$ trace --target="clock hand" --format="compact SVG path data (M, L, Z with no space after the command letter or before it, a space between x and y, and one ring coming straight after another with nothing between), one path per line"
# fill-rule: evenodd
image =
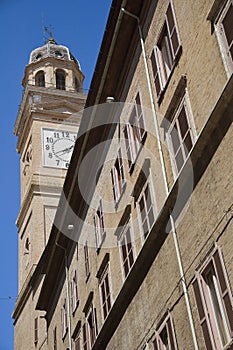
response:
M56 155L62 155L66 153L69 153L74 147L74 145L71 146L67 148L54 153Z

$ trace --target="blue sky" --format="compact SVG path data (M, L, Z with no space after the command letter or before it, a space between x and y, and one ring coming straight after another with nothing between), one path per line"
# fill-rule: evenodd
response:
M81 64L82 71L85 75L84 88L89 88L111 3L111 0L68 0L64 1L50 0L0 0L0 32L1 96L0 129L1 134L0 141L0 157L1 161L0 182L1 190L0 213L1 222L0 239L0 350L13 350L13 322L11 318L17 294L17 230L15 223L18 213L20 204L19 163L19 157L15 150L17 140L13 133L14 126L23 91L21 85L25 67L29 59L30 52L37 47L43 45L43 22L46 27L51 26L53 35L57 42L68 47Z

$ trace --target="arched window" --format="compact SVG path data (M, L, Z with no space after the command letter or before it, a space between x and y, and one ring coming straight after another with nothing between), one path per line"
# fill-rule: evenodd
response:
M44 71L41 71L37 72L37 73L35 77L35 85L41 87L45 87L45 78Z
M56 73L56 88L58 89L65 90L65 72L62 70L57 70Z

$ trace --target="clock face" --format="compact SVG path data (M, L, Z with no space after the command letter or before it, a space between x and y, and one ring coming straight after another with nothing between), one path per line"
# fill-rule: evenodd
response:
M43 143L42 147L43 151L43 166L56 168L67 169L69 166L70 159L73 151L77 135L77 132L63 130L47 129L42 129L43 137Z

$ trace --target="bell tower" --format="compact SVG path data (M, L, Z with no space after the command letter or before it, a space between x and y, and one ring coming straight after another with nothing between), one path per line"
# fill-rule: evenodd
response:
M18 233L18 269L19 292L20 292L28 278L33 272L41 256L46 245L58 203L59 198L74 145L86 97L83 91L83 83L84 77L79 64L67 47L60 45L51 37L46 44L32 51L30 57L29 63L26 67L22 83L24 91L15 126L14 133L18 137L17 148L20 158L21 202L21 208L17 219Z

